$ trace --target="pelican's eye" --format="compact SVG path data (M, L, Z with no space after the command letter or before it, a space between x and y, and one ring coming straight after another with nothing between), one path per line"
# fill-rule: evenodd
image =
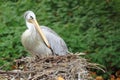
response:
M34 17L30 16L31 19L34 19L32 18Z

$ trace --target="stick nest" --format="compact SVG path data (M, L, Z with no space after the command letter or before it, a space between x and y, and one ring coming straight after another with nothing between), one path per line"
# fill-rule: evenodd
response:
M0 71L0 77L2 74L2 76L4 75L7 79L8 80L18 80L16 79L21 80L93 80L89 74L89 73L88 69L91 68L100 68L98 67L94 64L93 63L89 63L86 59L81 57L78 55L68 54L70 55L62 56L51 56L43 58L35 58L37 59L29 58L30 57L20 59L16 61L16 65L17 69L12 71Z

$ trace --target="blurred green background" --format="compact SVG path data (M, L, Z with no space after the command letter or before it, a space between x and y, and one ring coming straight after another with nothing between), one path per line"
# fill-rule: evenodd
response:
M48 26L58 33L65 41L66 42L70 52L83 52L87 53L86 58L93 62L101 64L105 66L107 72L103 74L103 73L98 72L98 74L102 75L106 76L105 77L115 73L116 71L120 69L120 17L120 0L1 0L0 3L0 64L0 68L4 67L4 69L11 69L12 63L13 60L29 55L25 50L21 43L21 35L27 28L25 24L25 21L23 17L24 12L28 10L32 10L36 14L39 24L42 25Z

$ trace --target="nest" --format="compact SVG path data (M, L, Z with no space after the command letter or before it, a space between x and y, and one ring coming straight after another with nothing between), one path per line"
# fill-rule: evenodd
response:
M91 76L90 77L88 69L91 68L100 68L98 67L94 64L93 63L89 63L86 59L81 57L77 55L69 54L70 55L62 56L51 56L43 58L37 58L33 60L33 58L23 58L16 61L16 65L17 69L12 71L6 71L8 72L2 71L0 71L0 77L2 74L2 76L4 75L7 80L18 80L16 79L21 80L93 80Z

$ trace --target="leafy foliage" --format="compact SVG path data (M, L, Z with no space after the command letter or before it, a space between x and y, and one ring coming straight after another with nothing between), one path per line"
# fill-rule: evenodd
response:
M23 16L24 12L27 10L31 10L35 12L40 25L44 25L48 26L57 32L66 42L71 52L84 52L88 53L86 57L90 59L94 62L100 63L101 64L105 66L109 74L113 73L113 69L115 72L115 70L120 68L119 61L120 63L120 57L119 59L120 53L120 44L119 46L120 38L119 36L120 32L120 4L119 6L120 2L119 0L100 0L102 1L94 0L43 0L4 0L0 2L0 54L0 65L9 65L11 61L22 56L25 56L29 54L24 50L24 49L20 41L20 37L22 33L26 28L25 23Z

